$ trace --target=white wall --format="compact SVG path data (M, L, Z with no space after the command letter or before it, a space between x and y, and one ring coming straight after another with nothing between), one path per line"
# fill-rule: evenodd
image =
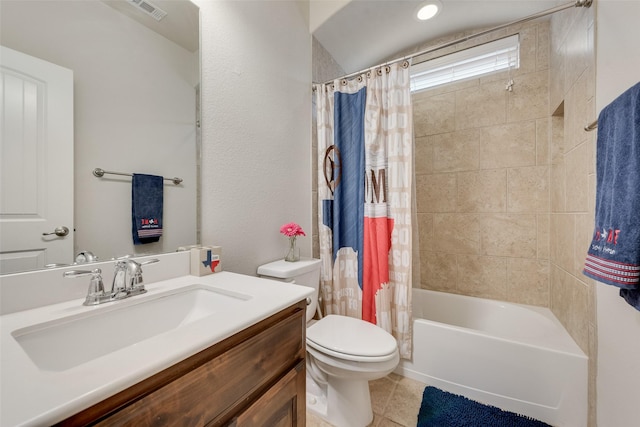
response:
M614 426L625 427L638 425L638 389L640 381L640 312L628 305L618 294L618 289L607 285L597 284L598 349L597 406L598 425L603 427ZM638 45L640 38L640 27L637 22L640 15L640 2L633 0L599 0L596 4L596 23L597 27L596 46L597 67L596 76L596 111L599 111L624 91L640 80L640 51Z
M102 260L123 254L174 251L177 246L195 243L196 219L195 88L198 79L198 53L189 52L98 1L4 1L0 3L2 21L1 40L3 45L74 70L75 192L75 248L94 251ZM167 183L164 193L164 234L158 243L133 247L131 233L131 178L98 179L91 174L96 167L128 173L136 172L183 178L185 183L179 187Z
M200 7L202 66L202 243L223 246L223 269L246 274L255 274L257 265L284 257L285 239L279 232L280 225L291 221L299 223L309 236L298 239L302 256L311 256L311 39L308 29L306 4L293 1L225 1L195 0Z
M310 32L312 33L337 12L353 0L310 0Z

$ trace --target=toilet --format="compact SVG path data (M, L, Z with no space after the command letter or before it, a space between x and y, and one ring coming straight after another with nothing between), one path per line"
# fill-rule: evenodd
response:
M260 266L256 273L261 277L313 288L314 293L308 302L306 343L307 355L307 409L337 427L363 427L371 423L373 418L368 382L386 376L394 370L399 362L399 354L395 338L384 330L366 321L345 316L329 315L317 321L313 319L318 309L319 282L321 261L317 259L302 259L296 262L276 261Z

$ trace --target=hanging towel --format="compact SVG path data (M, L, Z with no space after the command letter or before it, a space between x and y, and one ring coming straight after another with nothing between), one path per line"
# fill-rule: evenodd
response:
M621 288L621 295L631 304L638 308L640 276L640 82L629 89L602 110L598 118L597 150L596 163L597 174L594 236L589 248L584 270L585 275L601 282Z
M153 175L137 174L133 174L132 185L132 232L134 245L150 243L159 241L163 231L162 226L163 200L163 177Z

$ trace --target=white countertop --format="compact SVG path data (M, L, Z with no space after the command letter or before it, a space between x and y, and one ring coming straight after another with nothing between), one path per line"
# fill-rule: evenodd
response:
M99 309L105 305L87 307L82 305L83 298L0 316L0 426L23 426L48 425L60 421L133 385L311 295L311 288L226 272L222 272L203 277L187 276L147 284L148 293L127 299L139 298L192 285L200 285L250 295L251 299L243 303L242 310L214 314L63 371L43 371L36 366L12 335L13 331L36 324ZM117 330L113 333L127 333Z

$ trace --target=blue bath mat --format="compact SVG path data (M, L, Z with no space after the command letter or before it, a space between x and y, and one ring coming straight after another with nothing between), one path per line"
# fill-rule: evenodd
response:
M552 427L545 423L525 416L502 410L496 407L484 405L461 396L446 392L428 385L424 390L422 403L418 416L418 427Z

